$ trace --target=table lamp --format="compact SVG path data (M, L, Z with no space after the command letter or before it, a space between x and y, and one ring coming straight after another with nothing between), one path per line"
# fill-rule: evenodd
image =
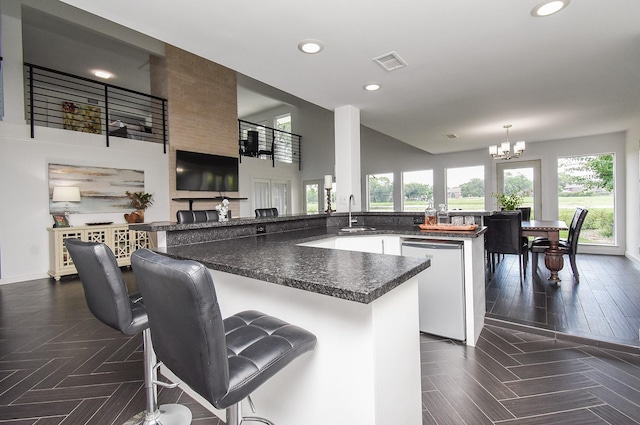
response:
M53 188L52 201L57 202L66 202L64 214L65 218L68 223L69 217L69 202L80 202L81 200L80 192L79 187L61 186L57 186Z

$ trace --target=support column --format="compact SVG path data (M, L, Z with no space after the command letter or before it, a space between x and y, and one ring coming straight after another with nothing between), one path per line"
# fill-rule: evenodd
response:
M3 121L20 124L25 124L25 101L24 88L23 84L3 84L7 81L12 82L24 80L23 73L22 28L22 17L21 12L22 2L8 2L3 1L0 5L0 40L2 44L2 53L3 59L2 63L3 117Z
M360 152L360 113L359 109L351 105L347 105L335 109L334 113L335 129L335 165L336 187L336 212L347 212L349 209L349 198L353 193L355 200L355 205L351 206L352 211L362 211Z

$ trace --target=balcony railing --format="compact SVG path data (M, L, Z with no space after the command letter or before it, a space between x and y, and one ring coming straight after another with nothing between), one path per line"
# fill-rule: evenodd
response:
M298 168L301 169L301 136L291 133L242 120L238 120L239 130L239 142L240 162L243 156L270 159L274 168L276 161L284 163L298 164Z
M27 96L27 105L26 117L31 126L31 138L35 137L35 126L41 126L104 135L108 146L111 137L126 138L162 144L165 154L167 150L167 101L162 98L119 87L30 64L25 64L25 92Z

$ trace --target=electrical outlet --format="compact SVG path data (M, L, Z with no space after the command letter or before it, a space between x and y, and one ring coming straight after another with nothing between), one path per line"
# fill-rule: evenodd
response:
M256 233L258 234L262 234L266 233L266 225L257 225L256 228Z

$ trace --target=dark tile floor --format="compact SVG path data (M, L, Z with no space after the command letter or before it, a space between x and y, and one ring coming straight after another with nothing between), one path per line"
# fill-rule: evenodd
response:
M536 275L532 277L532 265L528 265L526 279L521 287L518 278L518 264L515 255L507 255L497 267L493 278L487 276L486 295L488 317L507 320L513 322L585 337L640 347L640 267L622 256L613 256L578 254L577 263L580 276L579 283L575 283L568 262L560 273L562 281L559 285L551 285L547 282L548 272L545 268L544 261L540 261Z
M494 296L487 306L512 305L501 311L509 311L519 304L536 313L531 316L526 313L506 323L490 317L475 348L454 341L421 335L423 403L423 424L640 424L640 353L633 347L625 347L627 352L601 348L584 341L557 338L554 332L524 327L514 322L536 323L552 329L547 316L563 310L567 325L582 322L571 317L584 290L598 291L595 278L588 276L587 267L610 270L600 275L602 279L609 276L614 285L629 285L639 271L615 258L592 256L579 261L584 274L578 291L563 272L563 284L547 294L542 281L532 284L529 278L520 289L515 265L516 289L507 283L511 268L508 259L502 263L488 289L510 288L511 296ZM60 284L47 279L0 286L0 425L117 425L144 408L141 338L124 336L102 324L88 312L79 280L67 277ZM161 389L160 403L180 402L189 406L194 414L194 424L222 425L220 421L180 391ZM516 294L525 299L550 298L543 307L533 302L516 301ZM129 286L135 288L130 271L125 273ZM572 300L567 308L557 308L558 303Z

